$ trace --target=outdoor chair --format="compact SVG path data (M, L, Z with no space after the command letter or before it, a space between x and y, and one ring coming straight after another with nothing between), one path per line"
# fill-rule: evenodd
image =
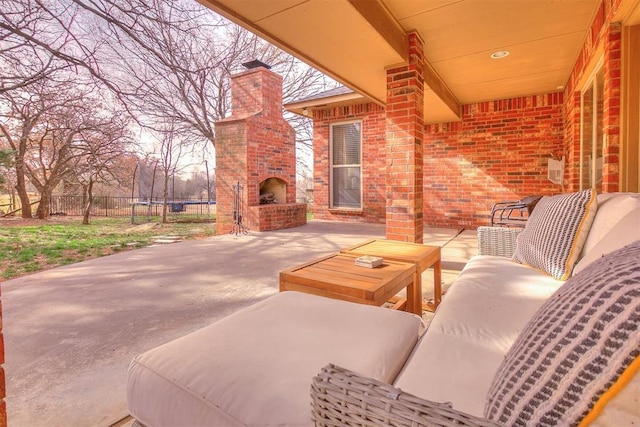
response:
M507 201L495 203L492 207L490 215L491 226L500 226L507 227L511 226L516 227L523 227L538 202L543 197L539 195L532 195L517 201Z

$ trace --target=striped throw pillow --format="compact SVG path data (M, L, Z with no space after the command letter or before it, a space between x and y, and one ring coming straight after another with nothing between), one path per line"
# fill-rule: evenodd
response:
M566 280L571 274L572 269L578 258L594 219L597 208L596 193L594 189L574 193L543 197L538 203L527 222L523 231L517 236L516 249L512 259L518 263L530 265L547 273L559 280Z
M525 327L506 356L494 379L487 397L485 417L508 426L541 426L576 425L581 422L587 423L597 418L609 401L616 397L637 374L640 368L640 240L594 262L579 274L571 278L546 301Z

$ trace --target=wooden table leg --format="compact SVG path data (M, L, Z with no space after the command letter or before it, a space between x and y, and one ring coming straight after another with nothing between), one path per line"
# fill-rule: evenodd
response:
M433 303L429 302L424 302L422 305L422 309L428 311L435 312L438 306L441 302L442 296L442 285L441 260L437 260L432 267L434 271L434 296Z
M415 314L422 315L422 282L421 273L417 267L414 275L414 279L412 284L407 287L407 311L411 312Z
M437 308L441 301L442 295L442 288L441 260L439 260L433 265L434 271L434 309Z

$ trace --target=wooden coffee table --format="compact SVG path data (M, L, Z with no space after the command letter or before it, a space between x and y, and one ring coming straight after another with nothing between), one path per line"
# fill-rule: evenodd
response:
M419 284L414 283L416 267L415 263L409 263L390 260L385 260L382 266L374 268L359 267L354 264L357 256L346 254L333 254L280 272L280 291L292 290L364 304L381 306L406 287L408 295L414 295L422 290L415 289ZM412 300L413 313L422 314L421 309L416 311Z
M416 312L417 308L410 305L415 301L423 310L433 311L437 308L441 301L442 296L441 275L441 248L438 246L430 246L414 243L380 239L375 239L364 242L340 252L360 256L365 255L379 256L387 260L415 263L416 267L416 273L415 282L420 283L413 290L420 293L409 298L408 294L407 302L410 311ZM422 302L422 274L426 269L433 266L434 276L434 298L433 303L429 302Z

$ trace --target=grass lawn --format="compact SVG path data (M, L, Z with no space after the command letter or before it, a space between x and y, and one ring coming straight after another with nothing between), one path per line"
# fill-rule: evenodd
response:
M64 221L42 221L42 224L32 225L33 221L27 225L10 221L0 221L0 278L5 280L52 268L106 255L147 246L153 243L153 236L180 236L184 239L195 239L215 235L215 223L210 222L154 224L131 225L129 218L115 219L91 218L91 225L81 225L81 218L75 219L64 218Z

